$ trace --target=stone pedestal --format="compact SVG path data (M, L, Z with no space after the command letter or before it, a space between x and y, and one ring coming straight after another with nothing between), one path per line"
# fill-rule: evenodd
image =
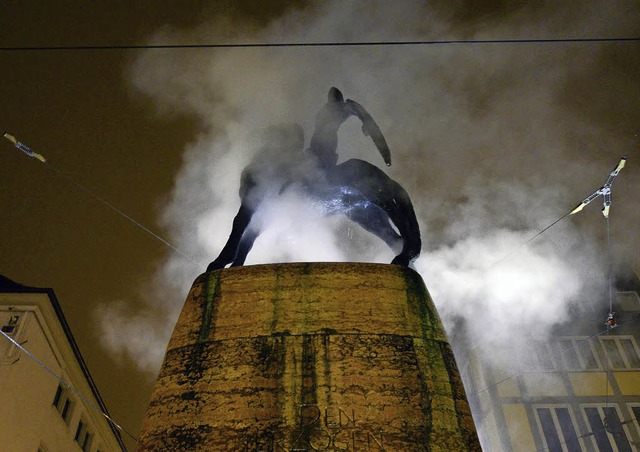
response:
M231 268L202 274L194 283L176 325L146 414L138 446L138 450L277 451L446 451L481 450L454 358L433 303L418 273L396 265L340 263L313 263L309 264L278 264Z

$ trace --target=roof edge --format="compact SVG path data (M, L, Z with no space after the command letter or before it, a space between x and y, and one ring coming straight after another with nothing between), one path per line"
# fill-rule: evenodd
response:
M47 294L69 344L97 403L102 413L108 416L107 422L122 450L126 452L127 449L123 441L121 433L110 419L110 415L104 402L91 375L87 365L83 358L78 345L73 335L65 317L60 304L52 288L39 288L26 286L16 282L0 274L0 293L40 293Z

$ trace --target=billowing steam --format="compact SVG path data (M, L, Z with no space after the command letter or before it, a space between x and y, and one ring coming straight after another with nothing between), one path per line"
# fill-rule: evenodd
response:
M517 343L542 336L554 325L567 320L567 305L585 290L585 281L599 281L607 262L602 256L602 219L595 204L578 216L566 219L527 247L521 245L600 186L629 145L640 114L637 87L638 49L614 44L504 44L415 46L264 48L201 50L149 50L140 54L131 68L131 80L136 89L153 98L161 112L177 111L199 117L202 133L189 144L162 219L177 246L203 263L199 269L179 256L169 256L156 275L153 291L145 291L142 304L119 303L103 307L105 345L149 370L157 369L173 324L190 284L223 247L239 204L238 192L240 173L260 147L260 131L275 124L296 122L303 127L307 147L316 115L332 85L363 105L379 124L392 150L393 166L386 171L410 193L423 231L423 255L416 263L448 327L457 317L466 319L472 338L482 343ZM291 11L258 31L222 20L207 21L195 30L162 29L153 38L152 43L371 41L531 38L638 35L637 2L590 2L569 8L556 3L473 9L465 3L402 2L321 2L315 7ZM325 217L304 198L296 194L273 198L273 204L262 212L263 232L246 264L292 261L391 261L393 254L384 244L341 217ZM622 225L639 225L639 211L630 207L640 192L630 164L614 187L613 234L619 243L638 250L638 239ZM362 135L357 119L350 119L339 132L340 159L362 158L384 169L384 164L370 139Z

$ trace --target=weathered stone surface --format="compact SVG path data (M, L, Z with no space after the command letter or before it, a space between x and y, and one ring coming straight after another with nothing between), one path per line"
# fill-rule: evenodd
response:
M176 325L149 405L137 449L142 450L278 451L350 450L423 451L481 450L453 356L437 314L420 276L411 270L396 265L340 263L315 263L311 264L279 264L231 268L204 274L196 279Z

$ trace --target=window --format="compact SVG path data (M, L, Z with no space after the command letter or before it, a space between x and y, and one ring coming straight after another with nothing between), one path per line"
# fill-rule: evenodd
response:
M596 370L600 369L600 365L597 359L593 342L585 338L575 337L558 338L559 353L562 359L565 369L570 370Z
M60 384L57 389L56 393L54 397L53 405L57 407L59 406L63 391L65 390L63 388Z
M640 355L633 336L607 336L599 338L603 346L610 366L615 369L640 369Z
M547 449L551 452L570 452L582 450L579 439L577 435L575 425L568 407L562 406L536 407L537 419L539 423Z
M79 420L74 439L80 446L84 452L88 452L91 450L91 446L93 439L93 434L89 431L87 422L82 419Z
M85 430L85 424L83 420L81 419L78 424L76 432L74 439L76 441L78 441L82 433L83 434Z
M592 437L595 442L597 450L605 452L608 451L630 452L632 451L626 426L634 420L621 420L618 412L615 406L593 406L584 408L584 412L590 431L583 437Z
M67 423L69 422L73 409L73 402L70 396L69 389L61 384L59 384L56 391L52 404L56 409L64 421Z
M66 399L61 413L62 418L67 422L69 420L72 409L71 405L71 401L68 399Z
M93 434L89 432L87 432L84 440L82 446L84 452L90 452L93 439Z
M555 365L549 347L548 343L544 341L533 341L533 349L537 364L541 370L555 370Z

